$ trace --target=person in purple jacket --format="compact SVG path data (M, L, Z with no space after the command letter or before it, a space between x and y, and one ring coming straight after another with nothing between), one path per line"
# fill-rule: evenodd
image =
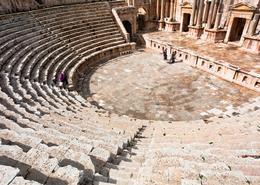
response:
M62 73L59 73L57 81L58 82L58 86L61 87L63 86L63 81L64 83L65 76L64 72L60 72Z

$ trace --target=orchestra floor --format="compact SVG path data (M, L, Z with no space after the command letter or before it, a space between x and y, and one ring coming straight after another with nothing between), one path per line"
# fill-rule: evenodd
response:
M170 64L163 60L162 54L150 49L139 50L129 55L120 57L110 61L97 68L93 75L89 77L89 83L84 83L83 89L88 89L89 91L83 91L83 96L94 103L106 109L121 115L126 115L141 119L174 121L172 120L192 120L214 116L227 116L231 115L242 114L253 109L258 109L257 105L259 105L260 99L259 94L255 92L231 83L218 78L205 72L200 71L189 66L184 63L178 61L174 64Z

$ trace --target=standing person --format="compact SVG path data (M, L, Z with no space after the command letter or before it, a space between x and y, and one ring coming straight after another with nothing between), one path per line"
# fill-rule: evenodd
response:
M175 63L176 51L172 52L171 59L170 57L170 62L168 63Z
M60 72L62 73L59 73L57 81L58 82L58 86L61 87L63 86L63 84L65 77L64 72Z
M165 48L163 52L163 56L164 60L167 60L167 49Z
M66 74L64 74L63 87L66 88L68 84L68 79Z

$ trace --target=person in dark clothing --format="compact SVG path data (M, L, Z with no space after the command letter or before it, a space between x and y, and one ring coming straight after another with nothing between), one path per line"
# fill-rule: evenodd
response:
M65 89L68 84L68 81L67 76L68 75L64 74L63 85L63 86Z
M65 73L64 72L60 72L62 73L59 73L57 80L58 82L58 86L62 88L63 86L65 88L68 83L67 77Z
M163 56L164 60L167 60L167 49L164 49L163 52Z
M175 50L174 53L173 51L169 62L169 63L173 64L174 62L175 64L176 52Z

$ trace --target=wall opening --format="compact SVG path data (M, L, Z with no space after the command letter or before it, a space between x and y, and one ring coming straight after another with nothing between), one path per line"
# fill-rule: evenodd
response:
M43 0L35 0L37 3L42 4L43 4Z
M141 31L145 30L145 26L146 16L147 14L144 8L139 8L137 11L137 20L138 30Z
M132 26L130 22L128 21L124 21L122 22L126 30L129 34L130 36L130 40L132 40Z
M236 17L235 19L234 17L233 23L231 28L230 37L229 41L236 42L236 41L240 41L240 40L242 36L246 21L246 19L244 18L240 18Z
M244 76L242 80L242 82L243 82L247 83L248 77L246 76Z
M182 32L188 32L189 30L189 26L188 28L190 21L190 19L191 15L186 13L185 14L184 12L183 17Z

